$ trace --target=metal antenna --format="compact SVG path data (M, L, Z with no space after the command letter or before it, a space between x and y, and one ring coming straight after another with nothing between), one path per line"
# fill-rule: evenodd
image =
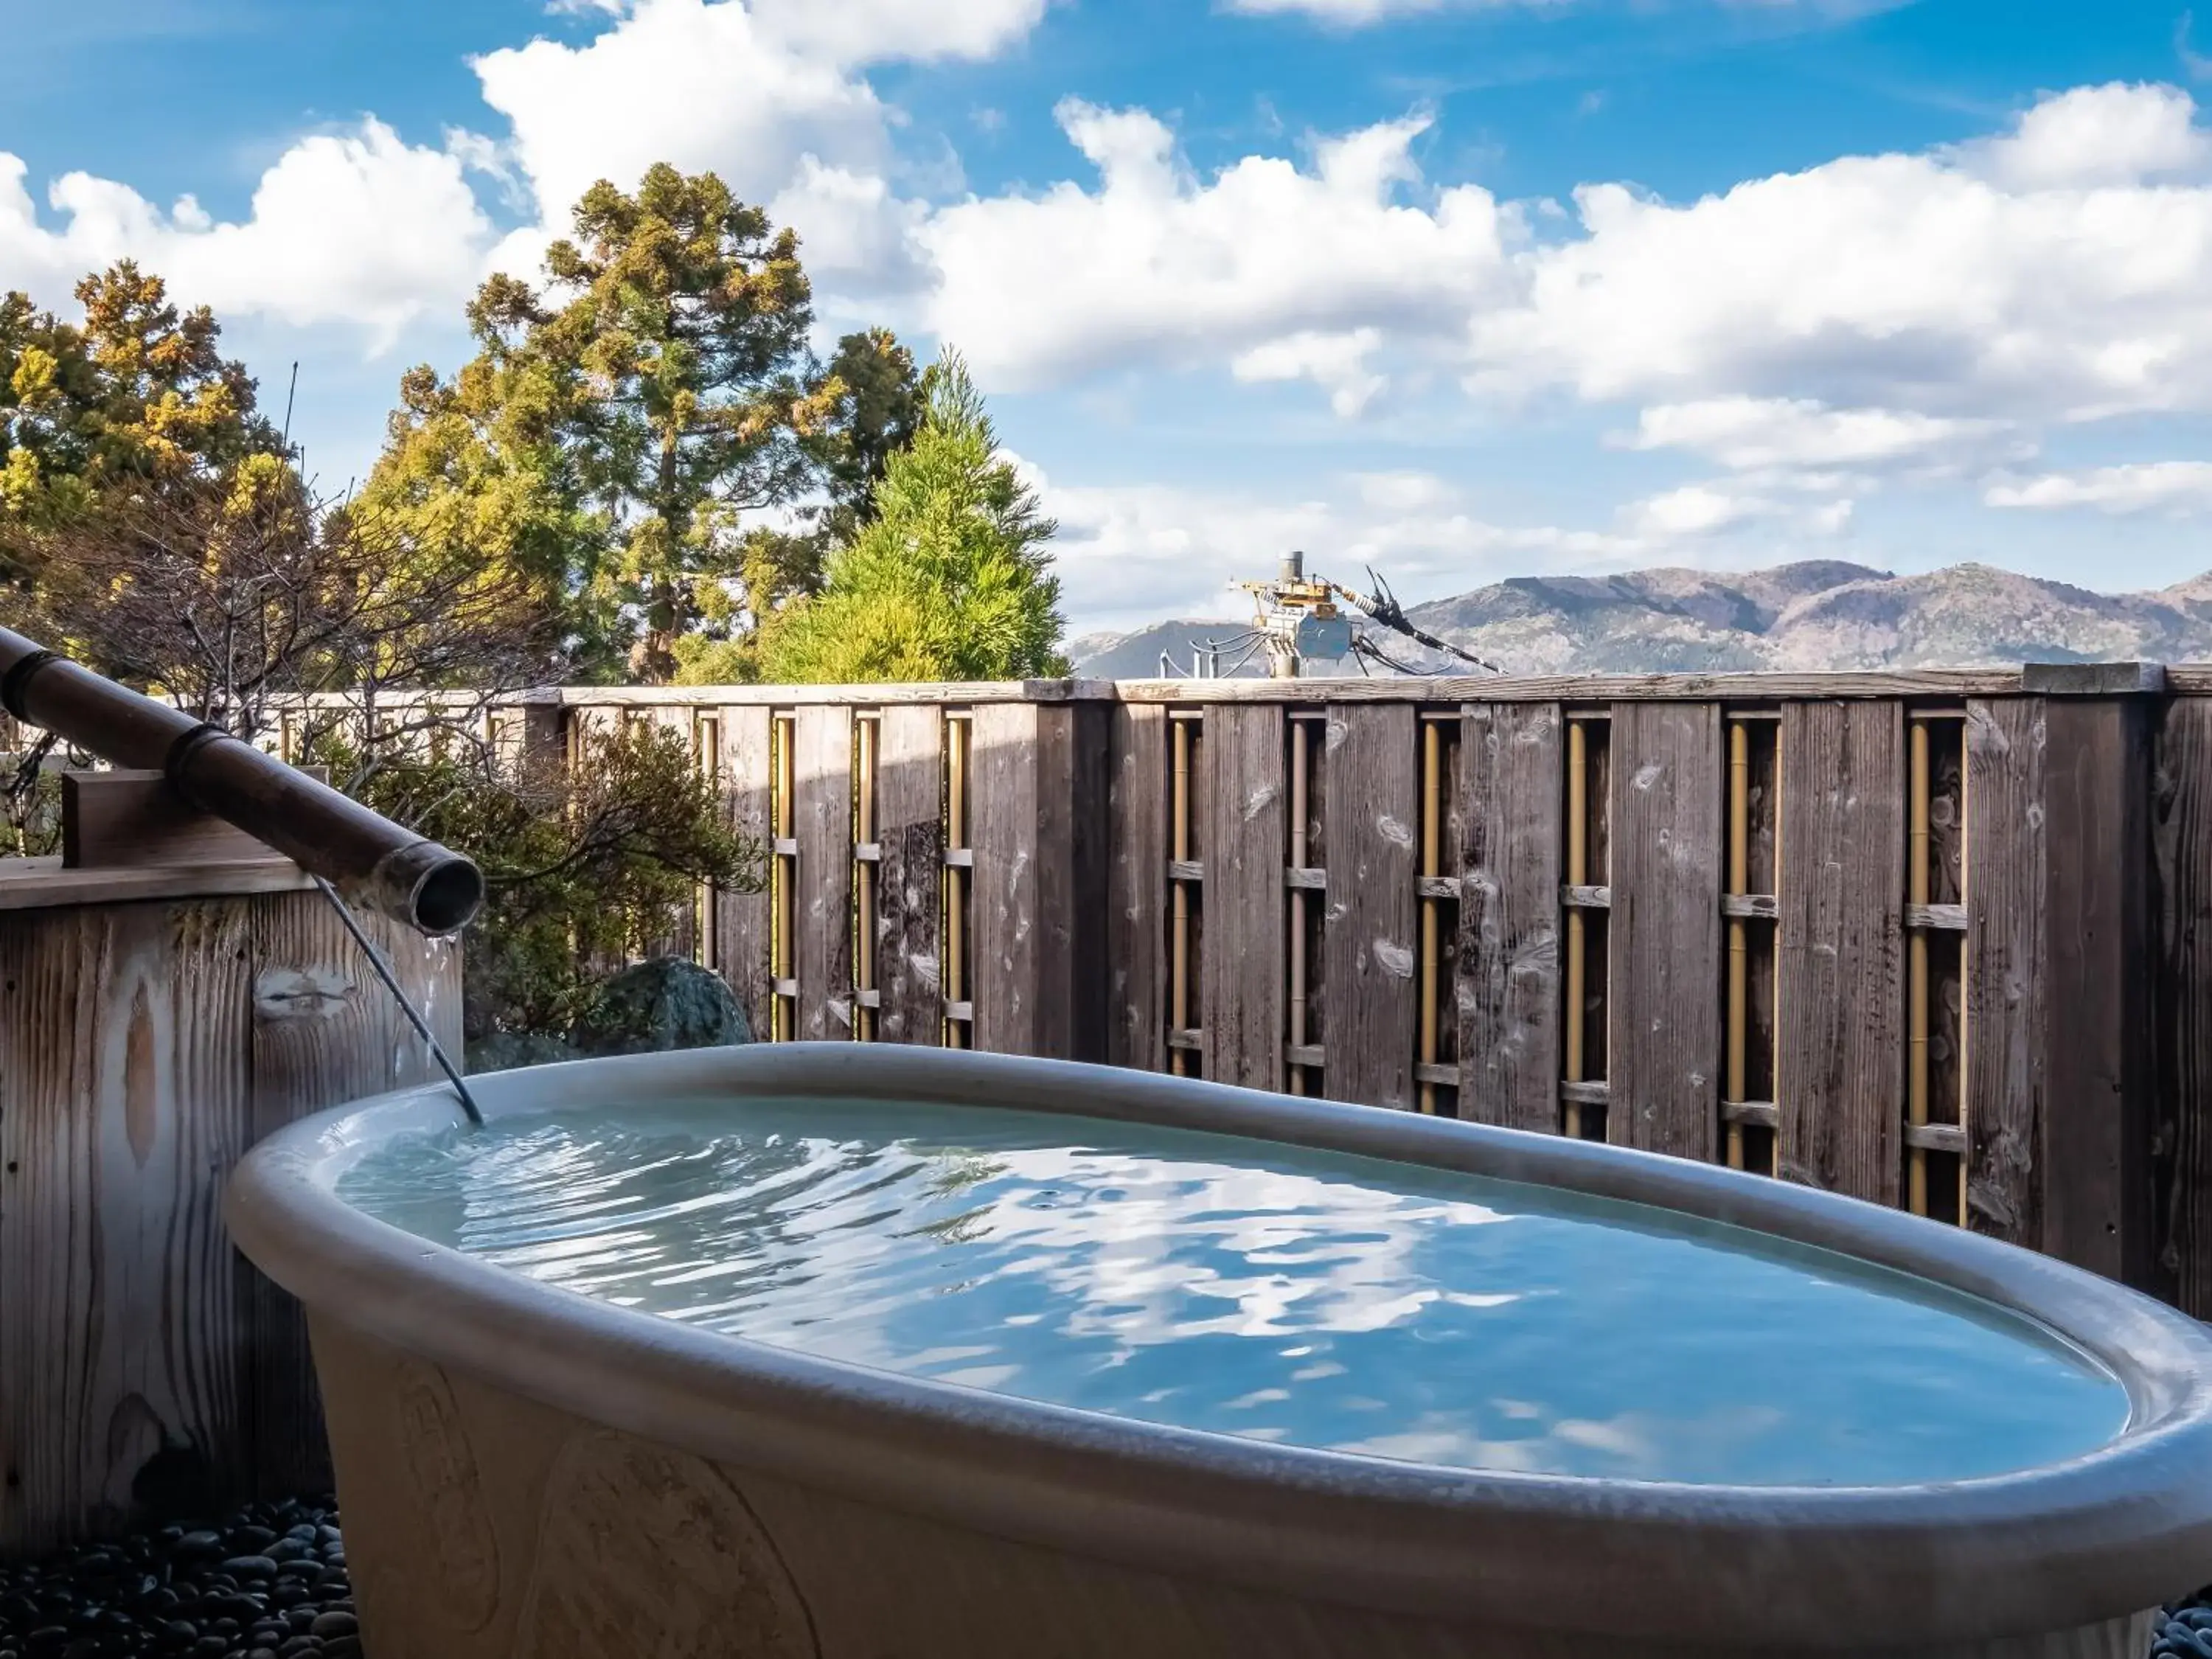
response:
M291 367L290 380L281 442L285 451L289 449L289 434L293 416L300 363L295 360Z
M426 1020L406 994L382 954L367 935L334 886L326 879L316 876L314 883L334 908L345 928L373 967L454 1088L471 1124L482 1127L484 1120L459 1071L453 1065Z

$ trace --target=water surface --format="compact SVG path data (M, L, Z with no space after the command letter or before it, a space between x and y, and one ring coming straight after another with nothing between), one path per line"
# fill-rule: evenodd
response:
M485 1129L406 1135L371 1151L340 1179L343 1199L414 1234L588 1296L761 1342L884 1370L1161 1424L1401 1460L1485 1469L1745 1485L1886 1485L1969 1478L2028 1468L2095 1448L2124 1427L2128 1404L2117 1380L2027 1321L1911 1277L1669 1212L1478 1176L1216 1134L995 1109L819 1101L667 1101L495 1120Z

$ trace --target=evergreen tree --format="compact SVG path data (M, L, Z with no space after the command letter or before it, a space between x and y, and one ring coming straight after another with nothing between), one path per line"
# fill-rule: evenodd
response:
M478 538L484 551L564 586L578 610L583 647L602 660L626 642L632 676L663 680L677 668L676 640L732 608L726 585L744 575L744 514L797 501L817 473L805 443L826 421L836 399L807 353L811 297L792 231L774 229L763 211L738 201L712 173L689 177L662 163L648 170L634 197L602 180L576 206L574 239L555 242L546 256L546 292L506 275L488 281L470 309L479 355L448 384L423 369L410 375L387 448L365 494L370 506L409 522L417 533Z
M35 574L51 533L107 511L144 508L167 489L193 489L226 476L249 455L276 456L280 437L257 410L254 383L240 363L221 356L219 326L205 307L179 313L161 280L125 260L80 283L74 292L85 317L78 325L38 310L26 293L0 294L0 568L21 580Z
M1058 584L1047 544L1056 530L1011 463L997 456L994 434L981 398L959 356L948 350L925 380L923 421L908 449L890 454L872 497L874 514L848 545L831 556L823 592L787 608L768 624L762 644L763 672L771 680L800 683L1012 679L1064 674Z

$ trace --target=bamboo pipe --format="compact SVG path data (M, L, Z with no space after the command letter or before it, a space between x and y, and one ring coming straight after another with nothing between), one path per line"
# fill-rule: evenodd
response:
M856 989L864 992L876 988L876 865L855 858L855 941L854 961ZM864 844L876 841L874 801L877 767L877 722L865 719L855 721L857 750L854 811L856 843ZM857 1038L872 1041L875 1035L875 1011L860 1005L856 997L854 1024Z
M774 933L771 953L774 976L780 980L792 977L795 921L794 859L777 852L771 860L776 886L772 914ZM778 841L787 841L794 836L795 720L786 715L775 720L776 738L775 833ZM772 1032L774 1040L788 1041L793 1037L793 1012L790 1000L775 992L772 1000Z
M1188 1028L1189 1003L1188 968L1190 921L1188 883L1181 878L1171 878L1171 954L1170 976L1170 1038ZM1188 860L1189 852L1189 792L1190 744L1188 720L1171 719L1173 758L1170 812L1171 856L1178 864ZM1188 1074L1187 1051L1171 1045L1169 1054L1170 1073L1178 1076Z
M1295 1048L1306 1045L1308 1024L1308 966L1306 952L1306 890L1295 887L1290 892L1290 1042ZM1309 822L1310 773L1309 722L1292 719L1289 723L1291 751L1291 862L1294 868L1306 867L1310 852ZM1295 1096L1305 1093L1305 1066L1294 1063L1285 1069L1289 1092Z
M943 994L947 1003L966 1000L967 870L949 864L945 870L945 957ZM947 811L946 837L949 848L965 848L969 844L967 788L971 728L969 720L948 717L945 723ZM968 1048L971 1028L947 1017L945 1045L955 1049Z
M1578 907L1567 911L1564 1033L1565 1079L1570 1083L1583 1081L1586 947L1585 919ZM1587 884L1587 733L1582 721L1568 721L1566 873L1569 885ZM1565 1132L1571 1138L1581 1139L1583 1128L1581 1103L1569 1100L1564 1108Z
M1420 898L1420 935L1419 1055L1425 1066L1437 1061L1437 901L1425 895ZM1442 737L1436 721L1423 721L1420 873L1425 877L1440 875ZM1419 1085L1419 1110L1432 1115L1436 1110L1436 1088L1425 1079Z
M1747 1098L1748 957L1747 925L1741 918L1731 918L1729 924L1727 1006L1727 1038L1723 1098L1734 1103ZM1739 720L1729 726L1729 892L1738 896L1748 891L1749 787L1749 732L1746 724ZM1731 1119L1726 1125L1726 1160L1729 1168L1745 1168L1744 1130L1741 1121Z
M1929 969L1928 945L1924 929L1914 928L1908 935L1907 979L1908 1027L1907 1122L1917 1127L1929 1122ZM1913 721L1910 726L1909 772L1908 902L1926 905L1930 887L1929 866L1930 772L1928 728L1925 721ZM1928 1214L1926 1149L1917 1146L1907 1148L1907 1205L1911 1214Z
M10 630L0 628L0 706L18 720L46 731L118 767L161 771L174 791L193 807L224 820L359 901L428 935L448 934L464 927L483 905L484 878L473 861L394 823L222 728L113 683Z

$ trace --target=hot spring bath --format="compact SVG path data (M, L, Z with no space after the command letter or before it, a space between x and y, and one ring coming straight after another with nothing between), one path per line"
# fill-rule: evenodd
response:
M2148 1608L2212 1577L2212 1343L2197 1325L2102 1280L1948 1229L1753 1177L1564 1141L1091 1067L885 1047L791 1045L586 1063L480 1079L485 1129L459 1128L450 1093L427 1089L339 1110L279 1133L240 1167L228 1208L239 1243L309 1307L366 1636L379 1659L519 1655L945 1656L1694 1654L1698 1652L2139 1655Z

